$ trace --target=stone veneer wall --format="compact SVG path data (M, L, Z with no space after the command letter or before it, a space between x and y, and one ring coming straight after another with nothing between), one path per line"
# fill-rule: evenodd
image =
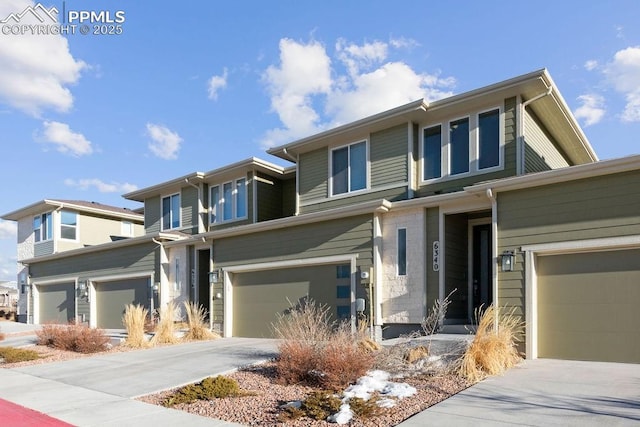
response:
M34 257L33 216L29 216L18 221L17 228L17 261L28 259ZM21 322L27 322L28 294L21 294L22 289L21 282L23 279L26 283L28 279L28 267L18 263L17 266L17 280L19 296L17 309L17 313Z

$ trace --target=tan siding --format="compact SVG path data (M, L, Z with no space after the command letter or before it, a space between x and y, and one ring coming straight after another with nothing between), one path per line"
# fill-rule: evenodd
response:
M299 161L299 187L301 204L308 200L312 200L327 197L328 193L328 152L327 148L322 148L317 150L307 153L301 155Z
M372 190L395 183L402 183L407 182L408 178L407 149L408 139L408 132L406 123L395 127L371 134L370 143L370 156L371 168L370 173Z
M531 112L526 112L524 119L525 151L525 169L526 173L536 172L558 168L569 166L569 163L561 151L560 152L549 133L545 129L538 119Z

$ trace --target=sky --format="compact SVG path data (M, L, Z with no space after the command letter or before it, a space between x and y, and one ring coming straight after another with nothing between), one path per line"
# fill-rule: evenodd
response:
M491 84L546 67L601 160L640 153L640 3L636 1L433 1L212 1L190 2L98 0L43 1L1 0L0 9L0 65L0 216L43 199L78 199L134 208L139 204L122 198L122 194L196 171L205 172L253 156L284 164L265 153L265 149L422 98L431 101ZM16 279L16 223L0 220L0 281ZM18 15L29 6L37 7L44 24L31 15ZM31 35L29 24L43 24L50 33ZM52 6L58 11L54 21L43 14L42 8L52 13ZM54 34L53 25L66 26L66 34Z

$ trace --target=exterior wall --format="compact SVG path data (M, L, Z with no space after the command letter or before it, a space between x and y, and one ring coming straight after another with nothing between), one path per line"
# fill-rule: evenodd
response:
M181 188L181 226L180 231L189 234L198 234L198 210L199 190L191 186Z
M516 314L524 317L524 269L523 256L517 249L524 245L635 235L640 235L640 198L635 196L640 192L640 171L602 176L498 194L498 253L508 250L516 250L517 255L513 272L499 272L498 279L500 305L516 306Z
M349 205L355 203L383 198L393 201L405 199L407 195L408 175L407 147L408 141L408 131L406 123L383 131L373 133L369 135L369 191L352 196L344 195L329 198L328 182L329 178L329 148L324 148L301 155L299 163L300 197L300 211L304 213L317 211Z
M426 295L427 311L431 309L436 301L439 297L439 271L434 271L433 260L433 243L440 240L439 231L439 208L428 208L425 213L426 221L426 259L425 265L427 266L426 271ZM442 261L442 257L440 257L441 263Z
M158 196L145 199L144 217L145 231L146 234L151 234L160 232L161 228L161 198Z
M163 285L162 291L167 293L161 296L163 304L173 302L176 312L176 320L182 320L186 318L184 303L189 301L189 282L190 270L188 264L188 259L187 246L182 247L175 247L168 250L168 283Z
M235 220L212 224L210 222L210 213L207 214L207 224L209 224L209 231L226 229L227 228L236 227L242 225L250 224L254 222L254 186L253 173L249 172L244 175L246 179L247 201L247 218L242 220ZM242 177L241 174L222 181L214 183L209 183L209 188L217 185L221 185L225 182ZM208 208L206 212L211 212Z
M30 265L31 282L36 284L43 281L53 281L57 279L63 280L72 277L76 277L80 280L90 280L95 277L102 277L113 275L133 274L154 271L156 272L155 281L159 281L159 256L156 243L150 242L138 245L128 246L107 251L102 251L83 254L77 254L71 257L34 263ZM89 303L79 298L77 315L80 319L84 316L85 321L89 321L90 317ZM33 312L33 301L29 301L30 313Z
M527 173L544 171L562 167L566 167L570 165L563 153L559 149L553 139L535 115L527 111L524 116L525 154L525 172Z
M259 179L256 180L257 194L257 222L280 218L283 216L283 189L282 182L278 179L267 176L263 176L259 174Z
M477 173L459 178L446 178L433 181L419 187L415 195L417 197L423 197L436 194L460 191L465 187L478 182L508 177L516 175L516 98L509 98L500 102L488 104L483 107L477 107L470 111L466 111L444 112L431 115L428 123L422 125L441 123L444 125L450 120L461 117L470 113L474 114L478 111L482 111L484 107L489 108L502 103L504 118L504 150L503 169L498 171L483 173ZM416 165L420 181L422 174L420 167L420 160ZM422 137L419 133L420 145Z
M449 299L450 303L447 312L447 319L466 320L468 311L468 297L467 293L468 287L468 218L467 214L445 215L445 250L444 254L445 272L445 296L451 294Z
M48 255L53 254L55 250L54 240L53 239L34 243L34 256L36 257Z
M27 217L19 220L17 224L17 261L31 258L35 256L34 248L33 217ZM25 323L27 320L26 318L28 302L28 293L23 294L21 284L27 283L29 271L28 266L17 263L17 280L19 295L17 310L17 314L21 322Z
M384 323L420 323L425 315L425 248L425 209L419 208L405 211L386 213L382 218L382 245L383 249L382 260L382 283L383 295L381 295L382 315ZM407 239L407 274L403 276L397 276L397 232L398 228L405 228Z
M282 213L283 217L293 216L295 214L296 206L296 178L294 177L282 181Z

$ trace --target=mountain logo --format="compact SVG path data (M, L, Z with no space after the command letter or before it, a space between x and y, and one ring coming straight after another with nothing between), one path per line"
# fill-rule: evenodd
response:
M29 6L19 13L10 13L4 20L0 20L0 24L5 24L11 21L18 23L26 16L32 16L36 18L40 23L45 23L45 21L49 21L53 23L57 23L57 17L58 11L53 5L49 10L40 3L38 3L34 6Z

